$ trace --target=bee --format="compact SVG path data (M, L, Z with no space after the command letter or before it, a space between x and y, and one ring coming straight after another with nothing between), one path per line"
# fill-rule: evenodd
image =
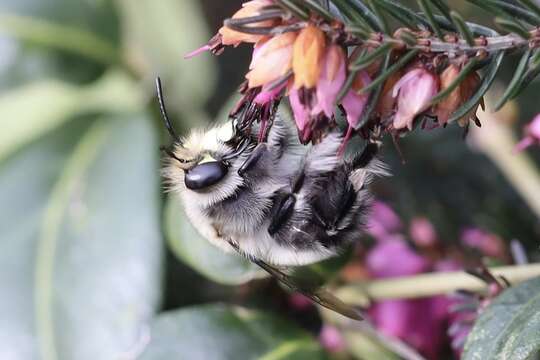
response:
M226 251L237 251L262 267L283 282L288 283L286 275L274 267L307 265L334 256L361 236L371 199L367 186L375 176L387 174L383 163L376 158L378 144L368 144L362 152L347 160L337 154L343 138L338 131L327 134L317 145L307 146L300 144L294 125L276 113L264 137L264 124L235 122L230 121L202 130L193 130L184 138L180 139L169 121L163 100L160 82L157 78L158 100L167 129L174 141L170 148L165 149L167 156L163 173L170 191L180 195L188 217L200 234L212 243ZM319 295L316 301L324 301Z

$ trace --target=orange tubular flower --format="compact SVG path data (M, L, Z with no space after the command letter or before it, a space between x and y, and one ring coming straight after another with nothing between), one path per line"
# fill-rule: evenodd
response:
M293 71L295 76L294 87L297 89L303 87L310 89L316 86L321 71L326 39L324 33L313 25L309 25L300 32L294 44L293 59Z
M293 45L296 39L296 33L289 32L281 35L276 36L267 41L256 44L253 54L252 61L250 67L251 71L245 76L248 81L248 86L252 88L265 85L285 75L291 69L292 65Z
M440 124L444 125L455 111L460 106L472 96L479 82L479 78L476 73L472 73L463 81L446 97L436 106L435 113ZM445 90L458 76L460 72L460 68L454 64L450 64L443 72L440 77L441 87L441 91ZM457 122L462 126L465 126L474 115L475 117L478 106L477 106Z
M255 43L262 39L265 36L261 35L243 33L233 30L225 26L220 28L219 33L222 37L222 44L236 46L243 42L250 43ZM256 16L260 14L260 10L264 7L272 4L272 2L268 0L253 0L243 4L241 9L236 12L232 17L232 19L238 19ZM276 25L276 20L267 20L255 23L250 26L257 27L268 27Z

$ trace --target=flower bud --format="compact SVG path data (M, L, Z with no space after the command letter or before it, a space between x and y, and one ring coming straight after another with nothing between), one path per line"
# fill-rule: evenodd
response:
M246 76L250 88L262 86L280 78L286 74L291 69L292 63L292 55L293 45L296 38L296 33L289 32L284 34L275 36L269 40L256 44L253 52L252 61L250 65L250 71Z
M321 71L326 39L324 33L316 27L312 25L307 25L299 34L294 44L293 63L293 69L295 77L294 86L296 88L304 87L310 89L316 86Z
M393 97L397 97L398 103L397 112L394 118L394 128L398 130L405 128L412 130L414 118L429 108L431 103L431 99L438 93L438 79L433 73L423 68L417 68L410 71L397 82L393 89Z
M255 43L262 39L265 36L261 35L244 33L233 30L225 26L220 28L219 32L222 36L222 45L229 45L238 46L241 42ZM238 19L256 16L259 15L262 8L272 4L272 2L268 0L253 0L243 4L241 9L236 12L232 17L232 19ZM253 27L268 27L276 25L276 20L272 19L254 23L249 26Z

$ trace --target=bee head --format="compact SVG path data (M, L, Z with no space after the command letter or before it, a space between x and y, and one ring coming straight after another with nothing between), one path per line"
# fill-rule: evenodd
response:
M170 164L167 176L177 184L181 180L187 189L197 192L205 192L226 179L230 169L240 167L239 159L252 142L249 137L244 137L237 131L235 126L230 123L204 130L194 130L184 139L180 139L173 127L168 117L163 98L160 79L156 78L156 85L160 107L165 126L174 142L169 148L161 148L169 156Z

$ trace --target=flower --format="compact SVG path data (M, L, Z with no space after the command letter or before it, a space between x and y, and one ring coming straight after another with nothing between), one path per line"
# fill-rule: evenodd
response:
M525 136L515 147L514 152L520 152L533 145L540 145L540 113L525 127Z
M438 118L439 124L443 125L446 124L451 116L455 111L460 106L471 97L476 89L480 79L478 75L473 72L466 77L453 91L439 102L435 108L435 114ZM449 87L459 75L461 70L459 66L455 64L450 64L443 72L440 77L441 85L441 91L443 91ZM475 117L478 105L457 122L464 127L474 115Z
M366 260L366 265L371 275L376 278L385 278L417 274L427 271L431 263L411 249L403 239L397 238L391 241L385 241L378 244L368 253Z
M431 104L431 99L438 93L438 79L433 73L423 68L416 68L410 71L397 82L393 89L393 98L398 97L398 101L397 112L394 118L393 127L398 130L405 128L412 130L413 124L415 117L429 108Z
M409 234L415 245L422 247L429 247L435 245L437 241L437 235L435 230L432 224L428 219L421 217L417 217L412 220L410 224Z
M311 102L309 99L305 99L309 96L304 96L301 98L302 95L306 95L304 90L293 89L289 92L289 99L299 134L301 142L304 143L310 140L311 132L311 127L310 127L312 118L311 115Z
M381 201L377 201L373 204L366 228L368 233L379 241L383 241L387 238L399 231L400 231L403 225L400 219L393 209L385 203Z
M313 111L314 115L323 112L329 119L333 114L337 97L346 79L346 61L343 49L340 46L332 45L327 50L324 58L322 70L318 82L316 94L317 94L317 103Z
M251 34L235 31L226 26L220 28L219 32L222 38L222 44L236 46L243 42L250 43L255 43L263 39L264 35ZM236 12L232 17L232 19L238 19L256 16L259 15L262 8L272 4L272 1L266 0L253 0L243 4L241 9ZM249 25L252 27L268 27L276 25L276 20L271 19L269 20L265 20Z
M468 228L463 231L461 237L461 242L465 245L471 248L477 249L483 254L490 257L499 258L504 259L506 254L504 242L500 237L496 235L477 228Z
M331 325L325 324L322 328L319 335L319 342L327 351L332 352L337 352L342 351L345 347L345 342L341 334L338 329Z
M313 25L309 25L301 30L294 44L293 60L294 86L297 89L303 87L310 89L316 86L321 71L324 52L325 48L326 38L323 32Z
M393 94L393 89L396 84L400 79L402 75L401 71L397 71L391 74L389 78L385 81L381 95L379 100L377 104L376 110L382 118L391 115L394 111L396 100Z
M272 82L287 74L292 65L292 57L293 45L296 39L296 33L289 32L284 34L275 36L269 40L257 43L254 49L249 72L245 75L250 88L258 87Z
M365 108L369 98L368 94L359 94L358 92L364 87L371 83L371 79L365 70L357 74L351 88L343 99L342 104L347 116L348 128L342 144L340 147L339 152L341 155L344 151L345 147L352 135L353 129L355 129Z

